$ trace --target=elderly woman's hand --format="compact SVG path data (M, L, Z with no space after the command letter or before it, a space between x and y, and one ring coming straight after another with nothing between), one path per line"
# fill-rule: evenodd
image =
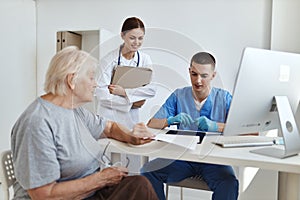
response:
M133 128L132 132L131 133L134 137L132 139L130 143L135 144L144 144L149 142L152 141L152 140L155 135L153 134L149 131L144 123L137 123Z
M130 131L129 129L122 125L112 121L107 121L105 129L103 133L104 133L106 137L115 139L116 140L136 145L143 144L147 143L152 141L155 135L150 132L147 128L144 123L138 123L132 128L134 129Z
M132 133L131 131L132 135L136 136L140 138L153 138L154 136L154 134L153 134L149 131L144 123L137 123L133 128Z
M108 167L110 168L106 168L100 171L98 174L99 179L98 180L105 184L102 186L110 186L114 185L119 184L122 179L127 176L128 176L128 169L124 167Z

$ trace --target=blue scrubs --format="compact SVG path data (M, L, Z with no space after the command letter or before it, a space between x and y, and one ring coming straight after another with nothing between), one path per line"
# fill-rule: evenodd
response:
M165 200L164 188L163 183L177 182L189 177L196 175L201 175L213 192L212 200L234 200L238 198L238 190L239 184L237 179L231 166L220 165L176 160L171 160L158 158L146 163L141 170L142 175L146 176L152 184L160 200ZM197 110L195 104L192 92L192 87L185 87L174 91L155 115L154 118L163 119L176 115L182 112L189 114L193 120L201 116L205 116L209 119L219 122L225 122L230 105L232 97L229 92L219 88L212 88L210 93L206 101L200 111ZM178 129L183 129L198 130L197 125L185 126L180 125Z

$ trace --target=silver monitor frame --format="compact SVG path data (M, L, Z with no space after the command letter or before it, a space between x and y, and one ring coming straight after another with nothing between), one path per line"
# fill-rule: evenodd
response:
M250 133L267 131L268 130L277 129L281 132L284 139L284 149L274 148L274 147L258 149L251 152L279 158L283 158L298 154L300 151L300 137L296 121L294 115L299 104L300 92L298 88L300 84L300 54L291 53L246 47L244 50L234 89L233 96L226 123L223 135L228 136Z
M280 125L280 131L283 137L284 141L284 149L280 149L275 147L268 147L252 150L250 152L264 155L279 158L284 158L296 155L300 152L300 136L295 117L289 103L287 96L275 96L273 100L274 110L270 110L275 112L277 111L279 117Z

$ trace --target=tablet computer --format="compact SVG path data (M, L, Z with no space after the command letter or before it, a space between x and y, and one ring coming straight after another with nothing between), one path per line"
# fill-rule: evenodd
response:
M168 134L182 135L186 135L189 136L187 135L194 136L199 136L199 140L198 144L202 144L201 143L203 139L206 134L207 133L199 131L187 130L169 130L165 133Z
M152 70L150 68L142 67L121 66L117 66L114 71L112 77L111 84L123 86L121 87L126 88L133 88L142 87L150 83L151 81L152 74Z

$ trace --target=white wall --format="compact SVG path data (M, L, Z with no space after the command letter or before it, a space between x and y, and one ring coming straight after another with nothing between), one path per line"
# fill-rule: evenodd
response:
M272 28L271 49L276 50L300 53L300 14L299 10L300 6L300 0L274 0L273 7Z
M35 29L36 25L35 18L35 2L31 0L0 0L0 24L1 30L0 45L1 43L0 52L1 57L0 64L1 71L0 76L1 99L0 108L0 125L1 129L0 138L0 150L6 149L10 148L10 132L13 125L17 118L28 104L36 97L36 33Z
M218 69L222 77L225 87L231 90L234 82L235 76L239 63L242 50L245 46L249 46L266 48L270 48L271 14L271 0L230 0L226 1L220 0L211 1L199 0L195 0L183 1L179 0L151 1L142 0L138 1L134 0L127 0L126 2L121 0L109 1L101 1L91 0L79 1L55 0L45 1L37 1L37 34L38 38L37 45L38 58L37 56L38 72L38 94L43 93L42 86L48 62L55 52L55 32L59 30L90 30L104 28L118 35L120 31L121 24L126 17L134 15L142 18L147 27L152 27L165 28L177 31L187 36L206 49L214 53L217 58L219 65ZM176 45L176 40L169 42Z
M289 51L288 52L300 53L300 25L299 27L300 21L300 14L299 10L300 6L300 0L273 0L272 34L271 43L271 50ZM296 185L300 186L300 178L299 177L293 177L289 176L281 175L281 177L285 177L285 181L292 181ZM298 192L292 191L290 193L291 195L295 195L294 198L300 200L300 196L299 191L300 191L300 187L299 188ZM281 195L279 191L280 197Z

